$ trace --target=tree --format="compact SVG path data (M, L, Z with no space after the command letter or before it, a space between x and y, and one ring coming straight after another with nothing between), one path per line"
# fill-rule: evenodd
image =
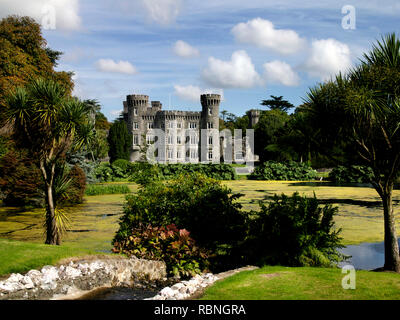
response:
M259 155L261 161L272 160L285 160L279 158L279 154L270 148L268 151L268 147L277 143L278 136L281 135L281 131L284 130L285 124L289 121L290 117L287 113L284 112L279 109L273 109L275 110L262 111L259 121L255 126L254 130L255 140L255 153Z
M360 64L345 75L339 74L335 79L311 89L306 100L306 104L313 127L319 131L319 136L323 145L320 150L328 148L332 145L346 141L347 164L364 164L372 168L373 174L372 183L383 203L385 256L384 270L400 272L400 263L399 250L392 201L392 193L395 180L399 177L400 169L400 132L399 128L400 116L400 41L394 33L384 37L373 46L371 51L365 54Z
M273 98L268 100L263 100L261 103L261 105L266 106L268 106L270 110L280 110L284 112L286 112L290 109L295 107L295 106L286 100L283 100L283 96L279 96L279 97L271 95L270 97Z
M40 26L32 18L28 17L8 16L0 21L0 104L3 104L5 98L9 91L16 87L26 85L31 79L39 77L50 79L62 83L68 92L71 93L73 88L73 83L71 79L72 73L68 72L57 72L53 70L62 52L54 51L47 47L46 41L42 36Z
M120 159L130 160L130 153L132 145L132 135L128 131L127 127L125 123L122 119L118 119L111 125L108 136L109 151L108 152L110 159L110 163L114 162L115 160Z
M56 175L57 168L61 166L64 161L66 152L71 149L80 149L86 140L84 134L93 130L85 105L77 99L68 97L68 89L53 80L36 79L24 87L19 87L6 98L6 121L12 127L14 139L18 147L26 149L40 170L44 183L44 188L46 208L46 244L61 244L60 225L57 221L61 218L57 215L56 204L56 193L60 186L56 182L59 177Z

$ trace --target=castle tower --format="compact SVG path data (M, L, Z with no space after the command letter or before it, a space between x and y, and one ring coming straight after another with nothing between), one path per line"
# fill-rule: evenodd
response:
M219 108L221 97L219 94L203 94L200 98L202 106L201 119L201 129L210 129L210 127L215 129L219 129Z
M255 125L259 122L260 114L260 110L258 110L252 109L248 111L249 120L250 124L250 128L254 128Z
M219 124L219 108L221 97L219 94L203 94L200 98L202 106L201 118L200 123L200 129L207 129L206 134L201 131L200 134L200 151L199 155L200 157L200 161L207 161L218 162L220 157Z

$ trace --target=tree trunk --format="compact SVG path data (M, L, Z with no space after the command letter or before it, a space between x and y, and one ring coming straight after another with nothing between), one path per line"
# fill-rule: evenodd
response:
M57 226L55 212L54 201L53 194L52 185L47 185L46 183L46 240L45 244L55 245L59 245L61 244L60 237Z
M383 203L384 213L384 240L385 258L384 269L391 271L400 272L400 264L399 247L396 232L394 215L392 201L392 192L393 188L388 187L381 195Z

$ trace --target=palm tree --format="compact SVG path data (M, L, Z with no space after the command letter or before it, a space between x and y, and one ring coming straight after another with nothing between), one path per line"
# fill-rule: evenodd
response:
M57 220L56 200L56 188L60 188L56 183L57 178L56 169L64 160L66 152L72 149L77 150L85 144L91 125L87 106L77 99L69 97L65 88L58 83L51 80L36 79L24 87L19 87L6 98L6 115L7 123L12 127L13 135L17 145L28 150L42 173L46 205L46 244L61 244L61 238L60 234L61 228Z
M346 160L355 164L363 163L372 168L374 176L371 182L382 200L384 218L385 270L400 272L400 262L399 249L395 225L395 218L393 210L392 195L394 184L400 173L400 45L400 41L393 33L385 37L375 45L369 53L365 54L361 64L353 69L346 75L339 75L333 80L309 91L306 103L308 112L312 119L314 128L319 131L321 139L327 148L341 141L345 141L349 147Z

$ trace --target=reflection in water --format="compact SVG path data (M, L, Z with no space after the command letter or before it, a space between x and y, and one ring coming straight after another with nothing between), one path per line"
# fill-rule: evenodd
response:
M357 245L350 245L340 250L343 254L353 256L346 262L341 263L341 266L348 264L352 265L357 269L367 270L371 270L383 267L384 263L384 242L378 243L364 243Z

